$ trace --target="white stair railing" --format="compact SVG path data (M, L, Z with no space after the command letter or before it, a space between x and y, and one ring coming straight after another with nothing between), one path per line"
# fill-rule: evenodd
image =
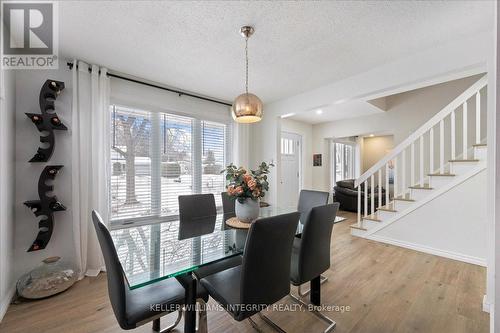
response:
M391 174L393 178L394 197L406 198L408 190L407 186L425 186L425 169L427 164L429 174L433 174L437 169L439 174L445 174L445 157L449 156L450 160L455 160L457 156L457 138L462 138L461 159L468 159L467 151L469 147L469 119L475 119L475 137L474 144L480 144L482 139L481 126L481 120L486 114L486 110L481 110L481 89L487 85L487 79L486 74L451 102L396 147L388 154L355 180L355 186L358 191L358 226L363 228L363 220L362 215L367 216L376 212L375 203L377 208L382 206L382 186L385 186L385 203L389 203L389 187ZM459 118L456 114L462 112L462 124L461 129L456 123ZM469 117L470 106L475 106L475 117ZM375 200L375 180L377 180L378 190L378 200ZM434 162L436 149L439 163L437 168ZM439 134L438 140L435 137L435 127ZM407 172L410 174L409 185L407 183ZM449 135L445 136L446 128L449 128ZM469 104L470 100L475 100L475 104ZM407 157L407 150L409 150L409 162ZM414 178L418 173L418 181ZM409 163L409 170L407 170L407 163ZM419 151L416 155L416 147ZM427 158L428 163L424 163ZM428 144L423 141L427 140Z

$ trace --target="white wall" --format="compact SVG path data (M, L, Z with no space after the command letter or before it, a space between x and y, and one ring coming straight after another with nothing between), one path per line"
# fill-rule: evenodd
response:
M359 117L321 124L313 126L313 148L316 153L330 154L324 143L326 138L334 138L365 135L372 133L388 133L394 136L394 146L396 146L455 98L481 77L480 75L469 77L398 94L387 98L388 104L388 111L375 115ZM315 176L313 183L315 189L329 190L329 165L324 165ZM474 123L470 121L469 142L472 142ZM470 116L474 114L474 103L469 103ZM461 129L461 117L457 116L456 128ZM435 150L435 161L438 161L438 150ZM483 105L486 104L485 94L483 94ZM483 118L484 128L487 120ZM461 149L461 145L457 144L457 149ZM426 168L429 163L425 163ZM482 132L485 133L485 127Z
M14 153L15 139L15 131L14 126L16 109L15 106L15 71L0 71L0 320L2 319L13 295L15 290L15 280L13 272L14 260L14 237L15 223L13 206L14 202L15 189L14 185L15 169L15 157Z
M312 161L312 137L313 137L312 133L313 125L289 119L281 119L281 128L282 132L286 132L298 134L302 137L302 154L301 158L302 176L302 180L301 189L311 189L312 187L313 162Z
M381 230L375 233L373 239L377 239L403 246L421 250L431 253L462 260L486 266L488 248L487 243L487 227L486 200L487 194L484 190L487 183L487 174L484 170L440 196L417 209Z
M71 146L72 78L71 71L64 67L58 70L18 70L16 74L16 160L16 175L15 179L16 193L14 205L16 221L15 240L15 274L16 278L37 266L40 261L51 256L59 256L71 263L74 259L75 254L74 250L71 209L72 205L71 194ZM70 129L66 131L56 131L55 148L53 156L48 163L29 163L28 161L35 153L40 144L38 131L32 122L26 117L25 112L40 113L38 101L40 88L48 78L65 82L65 88L56 100L56 111L61 120ZM38 230L38 220L30 210L23 205L24 201L38 199L37 185L40 173L46 165L59 165L64 165L54 182L54 193L63 204L67 207L67 211L54 213L55 220L54 231L46 249L33 252L26 252L36 237Z
M363 138L362 161L362 168L361 173L363 173L376 163L387 154L394 148L394 137L391 135L382 136L366 137Z

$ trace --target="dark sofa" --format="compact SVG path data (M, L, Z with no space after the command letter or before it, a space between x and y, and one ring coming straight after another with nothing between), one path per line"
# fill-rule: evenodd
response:
M350 179L348 180L343 180L337 182L334 188L334 197L335 201L340 203L340 209L346 211L357 212L358 202L358 192L356 188L354 188L354 179ZM371 189L369 186L368 191L368 212L372 211L371 210ZM361 197L361 211L364 212L364 189L362 186ZM378 186L374 190L374 194L375 206L378 206ZM386 205L385 194L385 190L386 189L382 188L382 205Z

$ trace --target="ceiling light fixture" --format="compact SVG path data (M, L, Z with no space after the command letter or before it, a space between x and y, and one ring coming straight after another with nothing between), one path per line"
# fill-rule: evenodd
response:
M231 108L231 112L234 120L240 123L252 123L260 121L263 115L263 105L260 99L255 95L248 92L248 39L254 32L254 28L250 26L243 26L240 30L241 35L245 38L245 52L246 68L245 93L241 94L235 99Z
M318 109L317 111L316 109L316 114L320 115L324 112L323 111L322 109Z
M295 113L286 113L288 114L281 115L281 117L282 119L291 117L295 115Z

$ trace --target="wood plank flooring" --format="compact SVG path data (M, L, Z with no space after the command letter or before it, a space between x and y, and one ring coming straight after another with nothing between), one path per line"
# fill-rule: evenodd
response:
M481 311L482 298L485 292L486 268L350 236L349 224L354 223L355 215L347 212L340 212L349 219L334 226L332 246L332 268L325 274L330 279L322 287L322 304L344 306L344 310L324 311L337 322L336 333L421 332L452 333L469 332L480 333L489 331L489 315ZM0 333L32 332L69 333L101 333L122 332L116 322L108 299L106 276L102 274L96 278L85 278L66 292L48 299L11 305L0 326ZM288 332L322 332L326 325L308 312L268 312L267 315ZM209 332L255 332L248 322L235 322L226 312L212 311L208 313ZM256 321L264 332L273 332L257 316ZM130 332L151 332L151 324L147 325ZM174 315L169 315L162 323L162 327L173 320ZM288 296L279 303L285 305L293 304ZM175 331L182 332L182 325Z

